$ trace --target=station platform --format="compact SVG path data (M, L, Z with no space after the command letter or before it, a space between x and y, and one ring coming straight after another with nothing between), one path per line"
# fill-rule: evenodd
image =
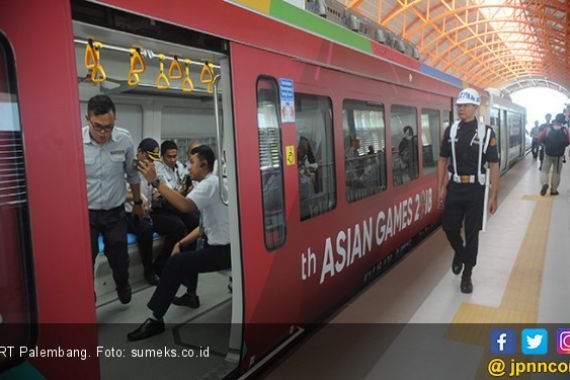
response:
M516 361L529 361L532 357L521 354L521 329L528 327L546 327L549 333L548 354L541 359L568 360L568 356L556 354L556 327L570 327L570 303L568 297L570 284L570 163L563 166L559 196L540 196L540 181L537 161L529 154L501 177L498 210L488 221L487 231L480 233L478 262L473 272L473 294L462 294L459 289L461 276L451 273L452 250L440 226L394 266L358 294L324 325L297 346L274 367L263 374L266 379L311 379L316 378L339 379L455 379L518 378L508 374ZM504 377L489 374L488 364L494 357L490 352L490 331L496 327L512 328L517 336L517 351L515 355L502 357L506 364ZM531 378L570 378L568 374L533 374Z

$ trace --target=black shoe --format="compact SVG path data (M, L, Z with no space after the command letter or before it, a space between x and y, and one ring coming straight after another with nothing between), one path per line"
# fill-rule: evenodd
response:
M541 196L545 196L548 188L548 184L546 184L542 186L540 193Z
M149 285L155 286L159 284L159 278L155 273L151 271L152 272L146 272L144 273L144 277L146 281Z
M473 285L470 277L463 277L461 280L460 289L462 293L469 294L473 292Z
M117 294L119 299L122 304L128 304L131 300L132 292L131 288L129 284L127 284L127 285L120 288L117 288Z
M559 195L559 192L556 190L553 191L552 192L551 190L550 195L554 196Z
M187 293L180 297L175 297L172 302L174 305L181 306L186 306L192 308L197 308L200 306L199 297L195 294L191 294Z
M463 264L458 257L458 256L459 255L455 254L452 262L452 266L451 266L453 274L458 275L460 274L463 268Z
M157 320L149 318L144 322L135 330L127 334L128 341L135 341L147 338L161 333L165 331L165 326L163 320Z

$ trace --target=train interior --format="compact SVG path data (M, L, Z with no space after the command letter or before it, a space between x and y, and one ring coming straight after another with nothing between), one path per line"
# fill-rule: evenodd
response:
M173 139L178 145L178 160L185 164L187 144L196 140L211 147L218 157L217 123L225 124L226 134L221 133L224 156L233 157L233 140L231 128L231 104L229 96L229 66L227 56L219 51L179 43L151 37L154 29L162 31L156 21L139 18L137 22L145 24L146 36L93 25L74 16L74 38L81 112L81 125L84 125L88 99L97 94L109 94L116 105L116 126L129 130L136 148L142 138L151 137L160 142ZM110 268L103 252L103 243L100 237L100 250L95 266L96 313L99 326L99 345L130 350L161 347L191 348L199 360L178 360L118 361L111 358L100 358L101 378L121 373L135 378L155 374L161 377L175 378L191 373L193 378L207 376L222 377L236 367L241 343L241 272L239 254L239 236L235 198L235 170L230 160L221 164L223 174L228 182L230 205L230 221L232 240L232 268L225 271L199 274L198 291L201 305L198 309L172 305L165 316L166 332L138 342L127 342L126 335L151 315L151 311L146 306L155 288L146 283L136 243L136 236L129 234L130 279L133 295L130 304L124 305L118 301ZM213 87L208 81L221 74L218 90L219 122L216 121ZM153 252L155 258L163 243L163 238L155 234ZM131 47L137 47L146 67L136 57L133 63ZM90 47L94 48L92 56L86 58L86 50ZM177 295L184 295L185 287L181 286Z

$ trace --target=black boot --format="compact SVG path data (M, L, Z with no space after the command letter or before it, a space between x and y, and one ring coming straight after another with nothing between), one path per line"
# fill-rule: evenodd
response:
M460 289L462 293L468 294L472 293L473 289L473 285L471 280L472 270L473 267L469 265L465 265L464 271L463 271L461 280Z
M461 261L461 259L458 253L456 252L453 259L451 269L452 267L452 270L453 274L457 275L460 274L462 269L463 269L463 264Z

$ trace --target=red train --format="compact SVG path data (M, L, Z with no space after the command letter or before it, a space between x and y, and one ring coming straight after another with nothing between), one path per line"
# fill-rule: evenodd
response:
M122 374L123 367L96 350L104 341L106 349L125 348L130 360L128 376L162 374L166 365L176 376L199 377L210 372L220 377L250 374L301 333L304 326L323 320L439 222L440 213L434 207L436 168L440 137L452 118L453 100L462 85L459 81L421 65L414 59L279 0L237 3L254 4L255 11L223 0L151 2L108 0L93 2L54 0L48 6L35 0L4 2L0 16L0 350L0 363L5 375L56 378L96 378ZM218 148L227 180L231 227L233 293L228 297L225 280L216 273L206 277L212 285L211 308L176 327L177 333L198 322L202 332L212 320L227 327L215 339L208 333L200 349L216 339L224 343L202 364L138 359L135 343L126 343L120 325L103 327L105 322L142 322L148 310L141 308L134 319L121 319L121 311L108 318L113 303L107 294L104 257L95 273L95 291L109 302L94 305L81 127L85 100L97 93L109 93L117 104L118 125L129 129L136 144L141 138L174 139L181 145L195 138ZM498 131L504 170L525 153L525 110L481 91L485 105L481 111ZM189 347L182 338L167 342L174 348ZM23 355L10 355L10 347L21 348ZM138 274L133 255L132 279ZM119 326L119 334L109 332Z

